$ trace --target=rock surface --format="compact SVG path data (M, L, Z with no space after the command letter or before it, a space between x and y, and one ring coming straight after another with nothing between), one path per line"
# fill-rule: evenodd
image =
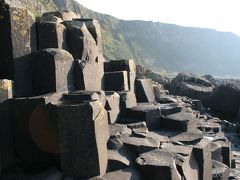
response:
M180 73L171 81L170 92L170 93L179 95L183 96L187 96L194 99L201 99L204 104L208 104L209 98L213 90L214 86L213 84L204 77L195 75L194 74L184 73Z
M98 22L92 19L80 19L80 15L67 11L53 12L47 13L38 19L39 31L35 31L35 41L29 30L29 24L34 24L34 16L29 23L26 17L28 13L25 9L11 7L0 6L0 14L4 10L10 14L5 20L12 20L12 26L8 22L4 27L7 33L14 32L18 27L18 33L8 36L3 41L9 49L0 61L1 67L9 67L0 73L0 179L6 180L13 179L40 180L80 179L125 180L171 179L178 180L183 179L190 180L194 179L204 180L237 178L240 169L239 164L239 124L216 118L211 111L203 106L215 86L220 87L217 82L213 82L210 77L199 77L189 74L180 74L172 82L171 87L175 95L171 95L162 85L145 78L143 73L142 79L136 79L136 66L133 60L124 60L104 62L100 26ZM36 39L40 39L38 50L30 51L25 54L22 45L27 43L27 49L32 48ZM218 104L224 103L235 111L238 107L229 105L228 100L217 99ZM237 99L232 90L225 91L232 102ZM15 77L13 82L2 77L3 73L10 76L14 72ZM18 39L19 33L27 29L26 34ZM26 23L24 29L20 23L19 18ZM11 63L7 64L4 58L9 59ZM51 46L56 47L49 49L40 49ZM14 68L10 65L14 60ZM17 53L15 47L20 47ZM25 37L26 41L20 42ZM176 95L185 95L190 97L180 96ZM66 29L67 35L63 33Z
M238 112L240 105L240 87L236 85L232 84L223 84L221 85L216 87L213 92L210 98L210 107L214 110L223 114L234 115L236 116Z

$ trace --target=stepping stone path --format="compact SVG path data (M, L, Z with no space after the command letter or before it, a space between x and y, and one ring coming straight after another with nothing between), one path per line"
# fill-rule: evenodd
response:
M48 12L34 21L30 16L28 10L17 7L12 3L6 0L0 2L0 22L7 33L6 37L2 38L0 43L4 43L6 48L1 51L0 68L0 179L53 180L72 180L76 179L109 180L210 180L240 179L240 141L237 134L239 126L213 117L206 113L201 101L205 99L213 88L212 84L205 79L183 74L179 75L173 82L183 84L179 90L171 86L171 91L176 95L171 95L163 86L149 79L137 78L135 61L131 59L104 62L100 25L95 19L82 19L81 15L67 11ZM31 31L32 23L36 23L35 31ZM180 95L192 95L188 97ZM200 83L201 87L195 84Z

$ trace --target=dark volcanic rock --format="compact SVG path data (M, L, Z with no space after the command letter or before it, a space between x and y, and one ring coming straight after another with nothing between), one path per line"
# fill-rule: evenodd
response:
M144 180L144 178L142 174L140 173L138 169L134 168L130 167L132 168L123 169L116 171L111 172L106 174L102 177L95 177L88 180Z
M127 71L117 71L113 72L105 72L104 76L105 86L105 90L108 91L128 91L129 89L128 78Z
M126 116L130 118L135 119L135 121L131 123L142 121L145 121L147 126L149 130L158 129L160 126L160 121L161 111L159 106L149 103L141 103L136 106L132 108L128 109L127 110ZM121 122L123 122L122 120Z
M1 51L0 54L0 79L9 79L14 80L14 61L18 58L31 53L31 20L30 15L28 10L23 8L14 7L11 2L6 2L6 3L2 0L0 3L0 17L1 15L0 24L1 27L0 32L0 39L1 37L0 46Z
M48 22L57 23L61 23L64 21L62 19L50 13L44 13L42 16L37 19L39 23L40 22Z
M24 178L27 180L61 180L63 177L62 173L57 169L53 168L49 169L45 171L40 173L41 174L33 175L28 175Z
M14 92L14 97L29 97L33 96L33 79L32 64L33 58L31 54L27 54L29 55L26 55L16 59L14 63Z
M38 49L53 48L58 48L67 50L67 41L66 37L67 35L67 31L66 27L62 24L61 23L49 22L39 22L37 23L38 39Z
M137 79L135 84L136 86L136 92L135 92L136 94L137 102L141 103L142 102L153 102L155 101L155 97L153 88L152 81L151 79Z
M126 126L128 125L118 124L109 124L109 127L110 137L121 137L123 135L130 136L132 132L133 131Z
M158 149L160 145L160 144L157 140L152 137L137 137L127 136L123 136L119 139L123 142L123 144L127 146L127 148L131 150L134 154L138 155L145 152L150 151L154 149Z
M157 85L153 85L154 93L156 101L162 97L160 96L168 95L169 93L169 91L164 89L164 87L162 85L158 84Z
M105 174L107 166L108 153L107 152L107 142L106 131L108 131L108 126L105 117L105 111L101 104L97 101L81 104L58 104L57 107L58 122L60 138L61 158L61 165L64 175L75 177L90 177Z
M132 161L131 153L129 153L127 148L124 146L117 150L108 150L108 172L114 171L122 169L127 168L131 165L133 160Z
M97 100L101 103L102 103L103 107L105 106L106 102L105 92L103 91L87 91L79 90L81 91L76 91L65 94L63 94L63 96L61 100L61 101L68 102L79 103L88 101Z
M130 91L121 91L117 93L120 95L120 104L121 112L121 116L125 116L126 114L126 109L132 108L133 107L137 105L136 97L134 92Z
M101 54L103 50L102 46L102 42L101 29L100 25L98 21L94 19L78 19L78 21L83 21L87 27L87 28L95 40L97 45L98 45L98 49Z
M71 21L71 20L80 18L81 16L80 14L72 12L73 11L63 10L62 11L48 12L44 13L42 16L44 17L52 15L53 16L60 18L64 21Z
M159 105L161 109L161 114L165 116L172 114L177 113L182 111L182 107L181 104L177 103L170 103L166 104L161 104Z
M236 152L231 154L231 148L237 149L239 142L237 135L239 128L239 124L230 123L213 117L214 111L220 111L226 114L236 115L240 105L239 87L231 81L226 81L216 80L209 76L204 77L186 73L181 73L172 80L170 91L175 95L169 95L170 81L143 67L138 66L139 77L136 81L136 65L132 59L105 62L104 58L100 24L95 19L80 19L80 15L69 11L60 11L45 13L38 20L36 25L34 16L26 10L17 7L31 3L30 8L36 2L37 9L42 8L43 4L51 8L54 3L50 0L47 4L36 0L0 0L0 40L0 117L0 179L7 180L13 179L36 180L81 180L85 179L100 180L138 180L142 179L153 180L196 180L228 179L230 168L239 169L239 156ZM209 98L215 85L216 87L212 96L212 109L204 108L201 104L209 105ZM71 6L67 0L54 0L55 3ZM80 11L84 17L86 13L82 7L74 6L75 11ZM221 132L221 126L229 132ZM225 136L233 142L231 147L230 141Z
M223 84L221 85L216 87L213 92L210 98L210 105L211 109L218 112L222 114L229 115L237 115L239 107L240 107L240 87L239 85L229 84Z
M105 108L107 112L108 116L108 123L111 124L117 122L120 117L120 96L115 92L106 92L106 103Z
M96 91L98 91L102 90L102 84L103 72L103 68L100 63L94 63L96 62L88 63L88 61L82 60L74 60L74 82L76 90Z
M209 98L213 90L214 86L212 83L205 78L201 76L193 75L195 74L185 73L179 73L171 82L170 93L182 96L187 96L194 99L201 99L201 100L204 104L208 104Z
M231 168L231 159L232 159L231 155L232 157L231 152L231 142L226 138L216 138L213 142L219 146L220 146L221 150L220 158L219 156L218 158L220 161L221 162L230 168Z
M197 127L197 123L196 118L193 113L178 112L180 113L175 113L161 118L160 123L161 121L161 127L168 129L177 130L179 130L185 132L192 132L196 131Z
M212 172L213 180L228 180L229 178L230 169L225 165L220 162L213 160L212 161Z
M180 180L181 178L180 174L179 174L176 166L175 161L173 157L173 154L168 151L164 150L157 149L157 150L150 151L139 155L139 156L136 160L136 161L145 177L148 179L155 180L165 180L169 179L176 180Z
M181 142L187 145L192 144L190 145L196 144L202 139L202 135L198 133L190 132L185 132L181 133L171 138L172 141L177 142Z
M209 140L205 139L202 139L200 142L193 146L193 153L198 163L199 169L199 180L212 180L212 175L211 171L212 169L211 156L211 152Z
M166 103L177 103L177 99L170 95L162 95L156 99L156 102L165 104Z
M1 174L1 170L3 169L7 169L13 166L16 162L15 163L16 158L16 154L15 150L16 144L14 143L13 130L13 125L12 114L10 110L10 101L8 100L5 101L0 103L0 143L1 151L0 149L1 154L0 165L0 176Z
M135 90L135 86L136 70L136 66L134 60L130 59L131 60L121 60L106 62L104 64L104 68L105 72L123 71L127 71L128 75L128 78L129 90L133 91Z
M240 123L240 108L239 106L238 115L238 120Z
M10 103L10 111L12 116L13 126L13 136L15 144L15 149L18 165L27 169L37 168L44 167L49 167L52 163L53 165L54 155L59 153L57 122L56 118L54 114L46 105L50 102L57 102L60 98L60 94L48 94L48 95L30 98L20 98L12 99Z
M166 150L174 154L174 158L176 162L177 168L182 177L183 178L187 180L198 179L199 177L199 167L195 157L192 151L193 150L192 147L187 146L175 145L168 143L166 143L161 146L164 149L162 150Z
M33 75L33 91L34 95L39 95L48 93L59 92L66 92L70 91L70 92L74 90L73 73L73 58L71 54L64 50L58 49L44 49L33 53L32 69Z
M67 45L68 43L69 52L73 55L74 59L78 59L87 61L88 62L96 62L96 61L98 57L98 46L97 46L95 41L91 34L88 30L84 22L75 20L77 21L64 21L64 23L63 23L67 28Z

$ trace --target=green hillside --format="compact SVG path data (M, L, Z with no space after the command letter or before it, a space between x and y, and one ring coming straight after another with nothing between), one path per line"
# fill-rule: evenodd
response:
M81 13L83 18L95 18L100 22L102 29L103 45L105 58L111 60L125 58L133 58L139 63L156 70L165 69L169 71L182 72L182 71L223 76L240 76L240 37L232 33L224 32L219 32L214 30L197 28L185 27L169 24L159 23L155 23L148 21L123 21L108 15L97 13L86 8L72 0L23 0L26 1L36 1L46 7L40 9L34 5L29 7L34 13L38 15L47 10L66 9Z

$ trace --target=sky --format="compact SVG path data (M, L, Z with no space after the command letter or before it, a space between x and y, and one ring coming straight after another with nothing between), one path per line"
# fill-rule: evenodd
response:
M111 15L120 19L129 20L148 20L156 22L160 22L174 24L190 27L196 27L216 29L215 30L232 32L240 36L240 0L76 0L81 4L90 9L98 12Z

